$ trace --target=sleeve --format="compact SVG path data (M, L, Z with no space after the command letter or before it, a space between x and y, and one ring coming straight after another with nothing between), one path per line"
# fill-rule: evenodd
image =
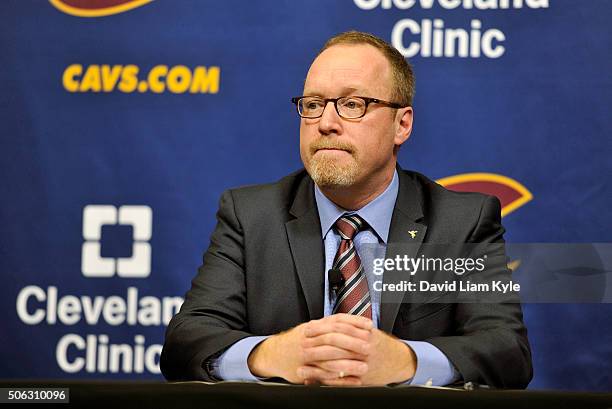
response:
M530 346L527 337L527 330L524 324L520 301L517 297L510 302L487 302L457 303L455 311L455 335L434 337L425 340L440 350L458 370L464 382L474 382L500 388L526 388L533 375ZM502 244L489 247L495 249L494 254L488 254L487 268L478 274L486 274L487 280L494 279L511 280L511 273L507 266L503 237L504 229L501 224L500 204L497 198L487 195L483 201L479 217L470 235L469 243L482 244L497 243Z
M217 225L211 237L211 243L203 258L203 262L186 295L185 300L179 312L169 323L160 360L161 370L166 379L173 381L192 380L215 381L209 374L205 367L207 360L214 356L219 356L221 352L238 341L252 335L247 331L246 312L246 294L244 270L244 236L242 227L236 215L234 200L231 191L225 191L221 197L217 218Z
M416 356L417 360L416 372L413 378L405 383L411 385L445 386L453 383L460 379L460 375L446 356L437 348L433 345L427 342L402 340L413 350Z
M220 380L235 381L263 381L265 378L258 377L252 374L247 363L249 355L255 348L255 347L269 337L265 336L251 336L243 339L237 342L230 347L211 363L212 375Z

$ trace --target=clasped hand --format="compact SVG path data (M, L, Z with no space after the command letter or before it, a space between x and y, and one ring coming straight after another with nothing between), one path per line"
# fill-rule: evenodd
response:
M404 382L413 377L416 369L416 357L411 348L400 340L374 328L371 320L364 317L345 314L335 314L299 325L287 331L270 337L260 344L250 355L248 361L249 368L254 375L262 377L281 377L292 383L311 385L316 384L335 386L382 385Z

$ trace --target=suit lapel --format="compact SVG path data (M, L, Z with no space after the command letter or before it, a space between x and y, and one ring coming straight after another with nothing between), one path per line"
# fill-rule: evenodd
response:
M311 319L319 319L323 316L324 270L324 250L319 216L314 197L314 185L311 179L307 175L300 183L293 203L290 212L296 218L286 222L286 227L289 243L299 279L306 301Z
M398 255L412 258L416 256L426 234L427 226L422 222L423 216L421 205L421 194L412 175L405 173L398 167L399 183L399 191L392 217L387 243L386 258L394 258ZM401 304L404 300L405 292L401 291L391 292L387 291L382 294L380 310L380 318L379 329L391 333ZM413 276L404 271L385 271L383 278L383 283L398 283L404 280L411 280Z

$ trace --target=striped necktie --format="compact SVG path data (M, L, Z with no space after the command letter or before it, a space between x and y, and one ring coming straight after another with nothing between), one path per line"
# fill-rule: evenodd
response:
M347 215L345 214L338 219L334 226L335 231L340 235L341 241L334 260L333 269L340 270L344 279L344 284L338 293L336 302L333 313L345 313L372 318L372 308L368 285L361 261L355 247L353 240L354 236L361 230L367 227L367 223L358 215Z

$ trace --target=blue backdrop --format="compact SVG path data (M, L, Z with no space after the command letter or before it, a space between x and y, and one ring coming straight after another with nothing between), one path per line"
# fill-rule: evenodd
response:
M224 188L273 181L301 166L298 147L299 120L289 99L300 94L309 64L327 38L348 29L366 30L394 43L414 64L417 80L414 133L400 154L400 164L438 179L459 175L445 184L469 184L503 196L508 242L610 242L612 185L611 96L612 3L604 0L413 0L273 1L5 0L0 3L0 198L0 269L1 279L0 378L160 378L158 363L165 325L191 283L214 226L218 199ZM530 388L612 390L612 304L532 304L524 306L536 370Z

